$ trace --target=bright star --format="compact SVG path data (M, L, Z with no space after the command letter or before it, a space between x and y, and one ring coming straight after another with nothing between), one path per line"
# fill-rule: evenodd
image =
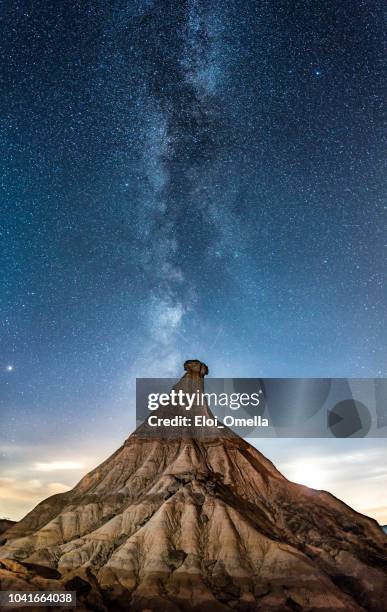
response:
M13 369L13 365L8 365L6 368L7 371L9 372L13 371L14 367Z

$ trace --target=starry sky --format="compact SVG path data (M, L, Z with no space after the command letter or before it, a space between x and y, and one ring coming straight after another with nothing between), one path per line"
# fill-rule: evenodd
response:
M213 376L343 376L370 377L386 375L386 326L383 249L385 241L385 191L383 171L382 113L383 7L377 0L276 0L118 0L112 3L100 0L7 0L1 4L0 171L0 442L1 446L0 513L18 518L49 493L67 489L122 442L134 425L134 386L136 376L179 376L186 358L205 360ZM385 446L381 441L323 441L314 452L324 462L327 458L360 457L359 464L377 470L373 499L364 508L387 522L387 500L378 493L387 483ZM263 450L286 471L289 459L275 440ZM313 454L308 440L292 447L297 467ZM339 482L334 468L324 486L342 491L344 475ZM345 480L353 485L359 466L355 461ZM353 486L347 485L346 501L358 504Z

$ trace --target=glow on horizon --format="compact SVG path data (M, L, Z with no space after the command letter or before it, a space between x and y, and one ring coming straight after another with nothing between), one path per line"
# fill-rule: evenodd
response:
M387 471L385 441L360 439L356 440L285 440L278 439L266 440L248 440L271 460L283 475L290 480L312 488L326 490L359 512L372 517L382 525L387 524ZM51 495L71 489L79 480L113 453L122 443L124 436L121 431L108 437L98 435L97 426L88 440L85 436L69 447L65 440L57 440L56 444L7 447L0 481L0 516L20 520L40 502Z
M316 489L323 489L327 483L327 473L317 464L304 460L294 464L288 476L289 479L294 482L309 487Z

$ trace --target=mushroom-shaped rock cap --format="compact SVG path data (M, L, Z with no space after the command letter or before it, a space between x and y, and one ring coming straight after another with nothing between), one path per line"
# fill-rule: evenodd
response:
M209 372L207 365L198 360L193 359L195 360L189 360L185 361L184 366L185 372L186 370L189 375L191 373L195 375L200 375L198 376L202 377L206 376Z

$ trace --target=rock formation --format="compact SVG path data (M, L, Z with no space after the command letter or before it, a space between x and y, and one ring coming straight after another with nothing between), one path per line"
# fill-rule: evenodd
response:
M15 524L15 521L9 520L11 519L1 518L0 521L0 535L2 534L8 529Z
M205 438L191 431L172 439L147 435L147 425L143 425L108 459L87 475L69 492L53 496L42 502L20 522L6 531L6 541L0 549L0 588L59 589L77 590L80 602L86 610L226 611L231 610L272 612L289 610L351 612L366 610L380 612L387 610L387 538L375 521L356 512L327 492L314 490L288 481L258 450L227 429L207 432ZM203 390L203 378L208 370L202 363L193 360L185 363L187 372L175 388ZM207 405L195 408L210 413Z

